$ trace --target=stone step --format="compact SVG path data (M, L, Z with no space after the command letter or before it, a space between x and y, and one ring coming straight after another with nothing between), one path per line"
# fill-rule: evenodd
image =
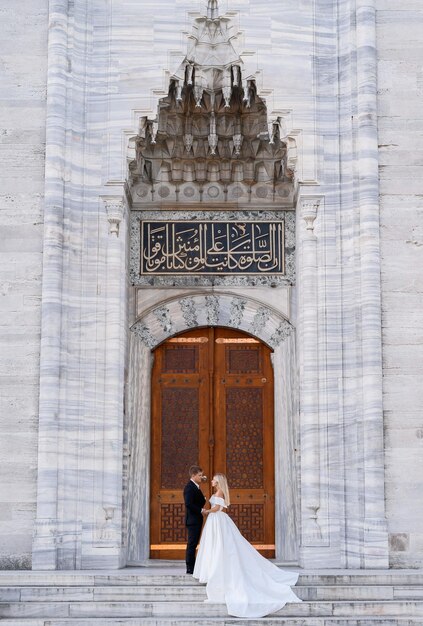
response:
M221 618L149 618L88 618L46 619L42 618L36 619L7 619L2 621L2 626L242 626L246 625L251 626L422 626L422 621L420 617L414 618L402 618L379 616L375 616L368 619L342 617L338 618L329 617L313 618L271 617L245 620L226 616Z
M208 604L201 602L104 602L100 601L94 602L66 601L35 602L10 602L0 603L0 618L89 618L164 618L169 619L186 618L192 618L205 615L209 618L216 617L224 618L228 616L224 605ZM423 624L423 601L416 600L352 601L324 601L304 602L300 604L287 604L277 615L281 617L305 618L310 617L362 618L377 617L395 618L393 617L420 618L420 623Z
M64 587L69 586L86 586L90 587L103 586L137 586L141 585L156 586L166 586L170 585L185 586L192 586L196 583L191 576L184 574L180 567L175 573L155 572L153 568L136 568L134 572L127 569L109 573L80 571L41 572L31 571L0 571L0 587L27 586L33 587L44 586ZM324 586L343 585L347 586L370 585L384 586L389 585L423 585L423 570L387 570L381 571L321 570L309 572L301 572L299 577L298 586Z
M288 604L278 614L262 619L244 620L228 617L225 606L205 604L205 587L183 572L182 568L143 568L110 572L0 572L0 619L2 626L225 626L249 624L255 626L423 626L423 572L406 570L376 571L302 571L295 592L305 601L301 604Z
M63 587L27 586L14 586L8 587L0 586L0 602L31 602L104 601L109 602L138 601L165 601L169 602L178 601L184 602L195 601L203 601L206 597L205 585L179 585L155 586L151 584L134 586L67 586ZM423 600L423 585L408 586L400 585L301 585L295 587L295 593L304 601L374 600Z

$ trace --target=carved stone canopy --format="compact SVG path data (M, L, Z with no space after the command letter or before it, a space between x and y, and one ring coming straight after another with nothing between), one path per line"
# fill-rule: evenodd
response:
M229 18L219 15L217 0L209 0L207 16L196 18L187 55L179 68L170 78L168 95L160 100L156 119L142 118L139 135L136 139L136 158L130 165L130 185L134 204L155 203L178 203L186 204L203 202L263 204L281 203L285 206L292 204L293 190L293 171L287 167L287 143L282 139L280 116L269 122L265 100L258 95L255 75L249 75L240 56L233 47L234 36Z

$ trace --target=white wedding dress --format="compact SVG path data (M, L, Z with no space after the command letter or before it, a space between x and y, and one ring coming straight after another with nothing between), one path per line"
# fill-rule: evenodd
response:
M211 505L221 506L219 511L208 514L201 538L201 542L196 560L193 576L202 583L207 583L207 602L226 604L229 615L237 617L263 617L279 610L287 603L302 602L289 587L297 582L298 574L284 571L280 569L259 554L255 548L243 537L230 517L223 510L226 506L224 499L213 495L210 500Z

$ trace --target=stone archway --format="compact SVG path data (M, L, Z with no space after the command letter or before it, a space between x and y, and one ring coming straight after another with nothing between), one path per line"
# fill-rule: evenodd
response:
M206 326L224 326L244 331L256 336L273 349L277 348L294 330L291 324L276 310L253 299L215 291L211 293L206 293L178 298L167 301L149 311L131 327L131 331L138 336L145 345L152 349L167 338L192 328Z
M286 318L272 308L252 299L218 292L191 295L166 301L148 311L131 327L130 354L127 400L127 440L129 463L125 509L128 534L128 564L138 564L146 560L149 554L150 458L150 403L152 350L167 338L193 328L208 326L222 326L245 331L261 340L274 350L273 359L275 383L275 422L276 556L278 560L288 563L295 563L298 559L297 519L298 503L296 445L298 414L296 361L294 328Z

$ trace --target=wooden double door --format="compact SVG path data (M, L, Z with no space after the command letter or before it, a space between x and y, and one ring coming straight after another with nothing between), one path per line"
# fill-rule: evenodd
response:
M185 514L182 490L188 480L188 468L194 464L200 464L208 478L201 488L207 498L211 495L211 479L214 473L226 473L229 482L231 502L228 512L244 535L265 556L274 557L274 411L273 370L270 357L272 351L261 342L241 332L222 328L206 328L187 332L165 342L155 350L152 383L152 427L150 557L162 559L183 559L186 543Z

